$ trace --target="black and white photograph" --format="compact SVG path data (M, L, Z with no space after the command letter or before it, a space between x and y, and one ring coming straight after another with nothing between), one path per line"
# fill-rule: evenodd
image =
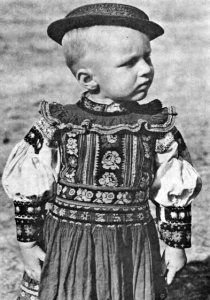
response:
M0 53L1 139L0 164L1 179L0 194L0 300L210 300L210 103L210 2L206 0L113 0L51 0L1 0Z

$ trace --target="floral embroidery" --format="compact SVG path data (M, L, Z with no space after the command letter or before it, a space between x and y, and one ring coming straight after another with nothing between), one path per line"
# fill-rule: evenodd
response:
M55 146L57 144L54 137L55 135L56 129L55 127L50 125L44 118L41 118L36 124L36 126L42 133L45 138L48 142L50 144Z
M23 226L25 227L25 233L28 235L33 235L34 234L34 230L33 226L27 225Z
M162 230L161 233L162 233L162 237L165 239L171 239L171 232L168 230Z
M144 141L148 141L146 142L150 141L151 137L150 136L146 136L142 135L143 142Z
M115 187L119 184L118 183L116 176L115 177L114 173L110 173L106 172L99 181L100 185L104 186L108 186Z
M71 137L68 139L68 142L66 146L67 150L67 154L68 153L72 155L76 155L77 156L78 151L77 144L77 140Z
M69 156L69 158L68 159L71 166L71 167L75 168L77 165L78 161L77 157L73 156Z
M61 209L59 212L60 217L61 216L64 216L65 214L65 209Z
M119 203L124 204L128 204L132 202L133 200L132 194L127 192L121 193L120 191L117 196L118 202L117 200L116 204L121 204Z
M57 187L57 195L59 195L60 194L62 190L62 186L58 184Z
M84 98L83 103L85 107L91 110L99 111L103 111L106 105L102 104L98 104L89 100L90 99Z
M182 238L182 233L178 231L174 231L176 232L172 232L171 237L172 240L176 242L180 242Z
M16 229L17 227L16 231L17 229L17 235L21 235L22 234L22 230L21 226L17 226Z
M70 173L67 172L65 175L65 176L67 180L68 181L74 183L75 181L75 176L76 170L72 169L69 169Z
M150 158L150 146L147 144L149 143L143 142L143 144L145 152L145 156L146 158Z
M72 189L72 187L69 191L69 195L72 196L76 193L75 189Z
M119 155L116 151L107 151L104 156L102 162L103 168L108 169L113 169L111 170L119 169L119 168L118 164L119 165L121 161L121 159Z
M101 111L101 106L97 105L95 105L94 108L95 111Z
M90 202L92 198L95 195L90 191L89 191L86 189L84 189L84 190L80 188L81 189L78 189L77 193L77 197L75 197L75 200L81 201Z
M172 144L174 141L174 137L172 133L170 132L166 134L164 138L157 140L156 141L155 151L159 153L162 153L169 149Z
M98 198L94 200L94 202L101 203L105 203L109 204L112 203L112 202L114 198L114 193L110 192L100 192L100 191L96 193L96 198Z
M114 135L110 134L108 135L102 135L101 139L102 139L103 144L102 147L110 148L111 147L116 147L118 144L118 139L117 135Z
M145 192L141 191L137 192L136 191L135 200L137 200L139 202L140 202L144 201L145 197Z
M145 188L148 187L149 183L149 178L150 180L149 175L149 174L144 172L142 175L141 181L140 182L140 186L141 188Z

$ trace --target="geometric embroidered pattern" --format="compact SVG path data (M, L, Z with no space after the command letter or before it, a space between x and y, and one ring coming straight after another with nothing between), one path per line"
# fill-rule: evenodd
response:
M61 221L67 222L93 224L113 225L134 224L145 224L149 222L152 218L150 212L149 206L147 202L143 205L135 206L129 207L131 206L114 206L114 208L109 206L108 207L101 205L95 205L90 206L84 203L81 205L72 201L66 201L66 202L56 199L56 200L51 209L50 214Z

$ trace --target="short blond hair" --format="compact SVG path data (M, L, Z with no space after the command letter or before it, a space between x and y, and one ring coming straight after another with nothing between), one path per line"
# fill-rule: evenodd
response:
M107 34L109 34L114 31L114 26L102 26L94 26L75 29L68 32L64 35L62 42L62 46L65 59L67 65L74 75L75 75L78 69L85 66L82 65L84 57L92 51L93 53L96 51L100 51L105 48L105 44L108 45L108 38Z

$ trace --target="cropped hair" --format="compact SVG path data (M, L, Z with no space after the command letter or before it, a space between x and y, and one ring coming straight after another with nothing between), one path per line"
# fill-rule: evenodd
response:
M101 51L104 46L104 40L107 45L108 41L108 34L113 31L113 26L90 26L92 27L87 27L75 29L68 32L64 36L62 42L62 46L65 59L67 65L75 76L77 71L80 67L84 67L82 63L83 58L90 52L94 53L94 51Z

